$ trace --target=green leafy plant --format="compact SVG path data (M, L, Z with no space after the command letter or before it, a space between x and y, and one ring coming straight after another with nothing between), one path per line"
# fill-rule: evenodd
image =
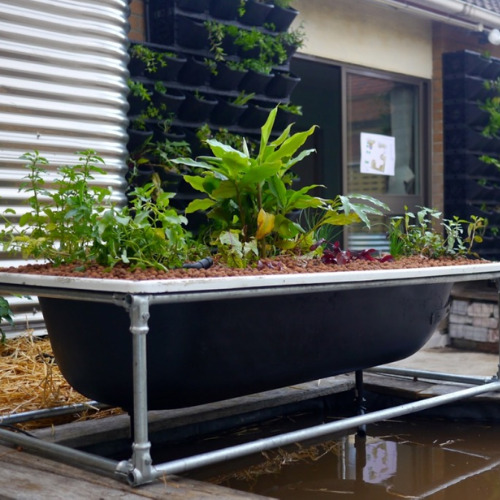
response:
M8 302L4 297L0 297L0 342L5 344L6 339L6 335L2 327L2 323L5 321L12 326L14 325L14 321L12 316L12 312L10 306Z
M222 46L222 43L226 34L225 25L216 21L212 20L208 20L204 22L205 27L207 28L209 41L210 51L213 55L214 61L223 61L226 59L226 55Z
M48 161L36 152L23 154L23 159L27 160L28 174L20 190L30 193L29 204L32 210L20 216L18 226L10 220L16 211L9 209L2 214L6 225L0 234L4 252L21 253L24 258L41 259L55 265L70 264L85 266L94 263L110 267L120 263L127 265L132 269L150 267L165 269L179 266L186 258L190 248L189 235L183 227L187 220L168 205L173 194L163 192L155 185L151 183L135 188L130 194L130 206L117 207L110 202L111 190L93 185L95 174L105 174L103 159L92 151L80 152L79 162L75 165L59 167L59 176L54 180L55 190L48 189L45 180Z
M369 214L380 214L385 205L371 197L362 195L339 196L332 200L312 196L307 193L318 186L314 185L295 190L290 187L291 183L290 169L315 150L310 149L298 152L315 129L315 125L306 131L291 134L291 125L276 139L271 141L271 135L278 108L276 106L270 113L266 122L263 126L256 156L251 155L244 140L242 151L213 139L206 140L214 156L203 156L196 160L183 158L176 161L201 170L199 175L187 175L183 178L195 189L206 194L206 198L193 200L186 209L187 214L205 210L211 225L213 242L222 255L227 255L228 242L233 241L233 249L240 247L247 259L242 259L241 265L248 263L248 258L258 259L286 252L301 253L309 251L313 236L320 226L328 224L340 226L361 221L369 226ZM289 215L296 211L313 208L321 213L314 227L307 231Z
M457 217L450 219L443 219L439 211L426 207L421 207L417 213L410 212L405 206L405 215L390 218L389 232L390 252L394 257L414 255L419 255L431 258L464 256L475 255L472 249L473 245L483 241L482 237L486 229L488 222L484 217L471 216L470 220L464 220Z
M245 91L241 91L234 99L230 100L231 103L238 106L242 106L246 105L249 101L255 97L255 93L248 93L248 95Z
M136 44L131 47L130 52L131 57L139 60L145 63L146 67L146 72L151 74L157 72L158 68L164 67L168 66L166 60L168 56L172 56L172 53L168 53L156 51L145 46L140 44Z
M279 104L279 108L286 112L300 116L302 116L303 112L302 111L302 106L298 105L294 105L290 103L288 104Z
M283 8L287 8L290 7L294 0L273 0L272 3L276 6Z

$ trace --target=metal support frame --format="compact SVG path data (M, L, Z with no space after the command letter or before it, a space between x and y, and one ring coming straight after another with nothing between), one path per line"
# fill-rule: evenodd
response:
M408 414L494 391L500 391L500 340L499 345L499 373L493 378L467 377L445 374L434 374L434 378L475 385L455 392L372 412L366 414L363 404L363 384L362 371L356 372L358 415L292 432L160 464L153 465L150 453L151 445L148 435L147 368L146 336L148 332L149 306L154 303L212 299L216 296L234 296L234 290L211 291L190 293L175 292L171 293L161 292L149 294L137 292L128 293L97 290L83 290L54 286L46 287L0 281L0 293L11 292L90 301L111 303L126 308L130 317L130 330L133 349L133 439L131 459L118 462L60 445L51 443L0 428L0 440L7 442L70 464L89 468L124 479L134 486L150 482L167 474L174 474L299 442L353 429L363 430L367 424ZM433 379L432 372L405 370L406 375ZM340 282L338 288L355 288L367 286L366 282L352 283ZM500 266L487 276L495 280L500 294ZM252 293L282 293L265 288L246 291L238 290L239 294ZM485 279L483 275L473 276L469 275L455 281L472 281L476 279ZM50 416L50 410L37 412L32 416ZM368 286L386 286L387 282L382 280L377 283L368 283ZM299 285L307 293L315 287ZM291 287L284 287L284 293L290 293ZM408 283L420 281L421 277L417 277ZM452 281L455 277L447 276L445 280ZM375 370L388 372L387 367ZM328 289L334 285L324 286Z

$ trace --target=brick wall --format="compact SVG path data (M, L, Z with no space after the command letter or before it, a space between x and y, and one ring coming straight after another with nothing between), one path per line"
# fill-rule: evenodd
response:
M145 26L144 9L144 5L143 0L132 0L130 7L130 15L129 19L130 29L129 36L130 40L135 41L145 41Z

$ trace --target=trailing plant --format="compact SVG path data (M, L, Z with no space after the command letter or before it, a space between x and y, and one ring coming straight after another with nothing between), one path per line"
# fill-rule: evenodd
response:
M380 214L387 206L366 195L338 196L332 201L307 194L318 185L307 186L295 191L291 187L290 169L315 150L310 149L298 152L315 129L315 125L306 131L291 134L291 125L275 140L270 140L277 111L277 106L270 113L261 131L260 142L256 156L250 153L244 140L242 151L214 139L206 140L214 156L203 156L197 160L182 158L175 161L201 170L199 175L185 175L184 179L195 189L206 194L206 198L193 200L186 209L187 214L205 210L212 229L212 242L230 264L232 259L227 259L229 249L243 249L245 257L239 265L287 252L304 253L309 252L314 234L320 226L328 224L339 226L361 221L370 226L369 214ZM313 208L321 213L314 227L307 231L296 221L289 217L294 211Z
M48 161L36 152L22 155L27 162L28 173L20 190L30 194L28 201L32 210L21 215L17 226L8 218L16 213L10 208L2 214L6 226L0 233L3 250L12 253L21 253L25 259L41 259L55 265L72 264L86 266L93 263L111 267L119 263L127 265L132 269L150 267L165 269L179 266L187 257L190 248L189 235L182 226L187 223L186 219L169 206L169 200L173 194L163 192L152 183L137 187L130 193L130 206L117 207L110 202L111 189L93 185L95 174L105 174L103 159L91 150L80 153L78 164L58 168L59 175L54 181L55 190L49 189L45 181Z
M132 58L136 58L146 64L146 73L156 73L157 69L162 67L166 67L167 65L166 59L168 55L174 55L171 53L165 53L156 51L145 46L140 44L136 44L131 47L130 52Z
M216 21L212 20L208 20L203 23L207 29L208 33L209 43L210 49L209 49L213 56L214 61L223 61L226 59L226 55L222 46L222 43L226 34L225 25Z
M391 218L389 228L390 253L395 257L414 255L419 255L431 258L477 255L472 250L474 244L482 242L484 233L488 224L487 219L473 215L468 221L457 217L450 219L441 218L441 212L427 207L421 207L417 213L409 212L406 206L404 215Z

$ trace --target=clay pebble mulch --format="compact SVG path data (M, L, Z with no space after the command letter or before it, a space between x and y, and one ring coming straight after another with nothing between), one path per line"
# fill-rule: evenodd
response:
M118 265L111 269L96 265L88 265L84 270L80 264L68 264L55 267L50 264L33 264L17 267L0 268L0 272L40 274L44 275L82 277L104 279L156 280L163 279L216 277L235 276L242 276L260 274L307 273L385 269L397 269L476 264L488 262L484 260L472 260L464 257L431 259L421 256L410 256L391 261L385 262L362 260L354 260L345 265L325 264L319 259L310 259L295 257L280 257L261 261L257 267L249 267L241 269L230 268L215 261L213 266L207 269L187 269L183 268L164 271L150 268L131 270L124 266Z

